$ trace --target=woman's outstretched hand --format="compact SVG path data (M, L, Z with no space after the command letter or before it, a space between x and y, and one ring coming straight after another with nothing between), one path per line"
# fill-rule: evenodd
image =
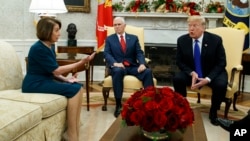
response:
M93 53L86 58L86 59L88 62L94 59L96 52L93 52Z
M93 52L92 54L86 57L81 60L83 63L86 63L92 60L93 60L94 56L95 56L96 52Z

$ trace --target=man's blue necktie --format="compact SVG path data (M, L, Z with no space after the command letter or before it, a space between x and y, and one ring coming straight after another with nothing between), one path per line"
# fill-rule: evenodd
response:
M196 40L195 39L194 52L194 58L195 66L195 70L198 75L199 79L200 78L204 77L202 75L201 60L201 54L200 56L201 53L200 48L198 42L200 41Z

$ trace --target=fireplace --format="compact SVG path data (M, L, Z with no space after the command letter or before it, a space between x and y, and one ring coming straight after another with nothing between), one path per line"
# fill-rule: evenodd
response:
M175 74L178 70L178 69L175 62L176 48L176 44L164 44L150 43L146 43L145 46L145 56L151 60L149 64L149 68L151 68L154 76L157 80L159 85L168 85L172 86L172 79Z

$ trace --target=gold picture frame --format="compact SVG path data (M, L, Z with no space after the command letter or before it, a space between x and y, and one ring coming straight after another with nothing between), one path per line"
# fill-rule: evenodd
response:
M81 12L90 13L90 0L64 0L66 6L69 12Z

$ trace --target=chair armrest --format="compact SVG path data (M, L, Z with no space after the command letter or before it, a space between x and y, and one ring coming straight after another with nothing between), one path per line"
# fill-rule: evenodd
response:
M241 65L236 65L238 66L233 67L231 71L230 82L229 83L229 87L232 88L234 80L234 76L235 78L236 73L240 73L241 70L243 70L243 66Z
M151 59L147 58L145 58L145 60L147 64L151 62Z
M110 68L109 68L107 63L105 59L103 59L103 60L105 64L105 75L104 73L105 77L105 78L109 76L110 74Z
M243 66L242 65L238 65L236 66L232 69L237 69L235 70L239 71L243 70Z

